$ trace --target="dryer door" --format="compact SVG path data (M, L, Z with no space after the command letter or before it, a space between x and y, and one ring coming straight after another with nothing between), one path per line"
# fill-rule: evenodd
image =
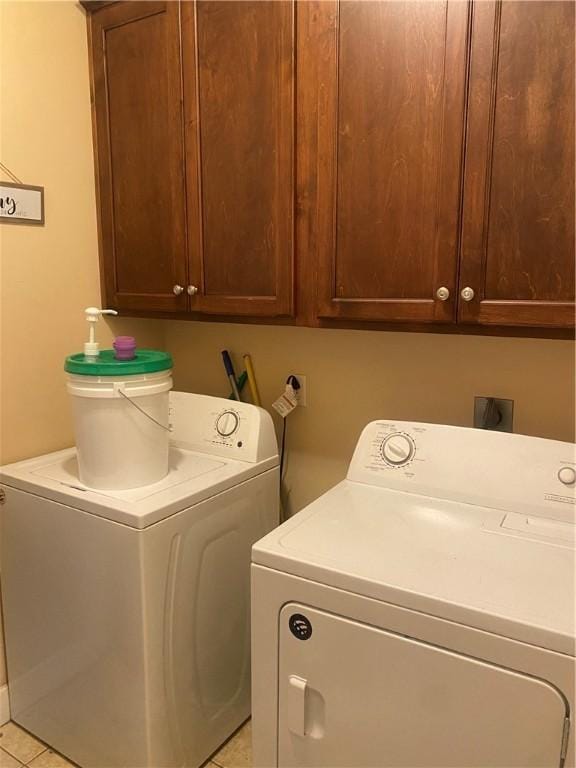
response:
M408 766L458 766L538 768L560 765L566 703L557 689L544 681L412 639L294 603L284 606L280 615L279 718L278 766L378 768Z

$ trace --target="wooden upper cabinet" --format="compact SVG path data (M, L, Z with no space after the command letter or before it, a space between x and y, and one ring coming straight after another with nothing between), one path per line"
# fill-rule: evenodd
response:
M565 328L574 326L574 64L575 3L551 0L433 0L206 0L119 2L84 0L89 18L103 302L127 311L289 319L311 325L405 322L449 324Z
M502 325L569 326L574 325L574 6L573 2L477 2L473 10L470 85L461 262L460 289L471 288L475 296L469 301L460 301L459 319L465 322Z
M314 74L319 103L308 110L309 120L318 120L317 167L310 162L311 174L318 174L318 278L317 315L324 318L450 322L455 319L459 212L465 97L467 34L470 8L466 2L389 2L344 0L302 4L309 30L305 43L317 50L320 61ZM443 302L435 294L441 286L448 290L449 298ZM299 87L307 88L305 77L298 79Z
M102 6L91 15L89 25L92 64L94 119L103 299L108 306L126 310L172 311L186 306L185 194L181 104L181 75L179 41L179 6L171 2L128 2ZM184 289L179 296L172 291L177 284Z
M182 32L188 213L188 242L191 291L190 309L201 313L264 316L290 316L293 312L294 103L295 4L284 0L200 1L182 3Z

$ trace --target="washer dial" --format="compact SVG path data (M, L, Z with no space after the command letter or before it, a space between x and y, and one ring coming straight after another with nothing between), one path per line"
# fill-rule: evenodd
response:
M239 428L239 416L233 411L225 411L219 415L216 421L216 429L219 435L223 437L229 437Z
M403 466L410 462L415 453L415 444L411 437L403 433L393 433L385 438L381 446L381 452L384 459L389 465L397 467Z

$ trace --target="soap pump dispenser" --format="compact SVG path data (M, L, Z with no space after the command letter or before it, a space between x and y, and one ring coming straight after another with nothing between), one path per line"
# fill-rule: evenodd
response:
M87 360L96 360L99 355L99 343L95 341L95 325L98 321L101 315L118 315L117 311L108 309L102 309L94 307L88 307L85 311L86 320L89 324L89 339L84 345L84 355Z

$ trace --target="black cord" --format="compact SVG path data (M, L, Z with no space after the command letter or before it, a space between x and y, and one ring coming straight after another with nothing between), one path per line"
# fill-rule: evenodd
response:
M280 464L279 483L280 496L282 496L282 485L284 474L285 455L286 445L287 423L288 419L286 415L283 419L282 435L281 440ZM290 375L288 378L286 383L291 385L296 392L300 388L300 384L294 375ZM284 522L285 517L285 512L283 512L283 507L281 504L281 518L280 522Z
M285 450L286 440L287 422L287 418L283 418L283 423L281 443L280 463L279 482L279 491L280 499L282 499L283 493L283 480L284 470ZM281 524L287 520L283 502L281 500L280 505L280 516L279 520Z
M281 443L280 468L280 483L282 483L284 466L285 452L286 439L287 425L287 418L283 418L283 425Z
M281 443L280 466L280 483L282 483L283 475L284 464L285 454L286 436L287 426L287 416L285 416L283 420L283 426ZM290 375L287 380L286 383L291 385L296 392L300 388L300 384L296 376Z

